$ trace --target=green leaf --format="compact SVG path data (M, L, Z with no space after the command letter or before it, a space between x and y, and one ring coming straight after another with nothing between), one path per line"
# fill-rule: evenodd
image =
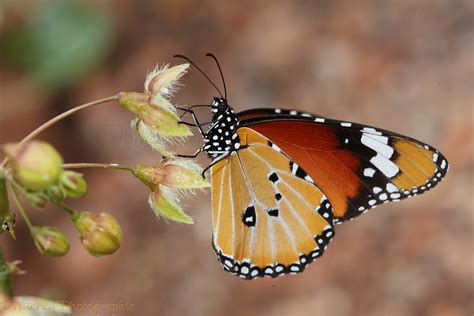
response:
M28 22L20 28L9 32L0 43L1 54L9 61L25 68L32 79L45 88L53 90L61 88L74 82L98 65L104 59L112 41L111 23L105 14L82 1L74 0L48 0L44 4Z
M9 297L13 297L13 293L11 285L10 275L10 271L8 263L6 260L2 250L0 248L0 290L3 294L8 296Z

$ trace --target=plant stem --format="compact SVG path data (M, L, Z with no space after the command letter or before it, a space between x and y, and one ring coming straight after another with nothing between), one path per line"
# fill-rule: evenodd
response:
M8 194L6 184L6 178L4 175L0 174L0 221L3 222L7 216L10 210L9 205Z
M92 168L111 169L122 170L126 170L132 172L133 172L134 168L130 166L115 164L94 163L69 163L67 164L63 164L63 168L66 169L73 169Z
M10 268L8 262L7 262L2 249L0 247L0 291L5 295L9 297L13 297L13 291L11 286L10 273Z
M75 107L51 119L40 126L34 130L29 134L22 140L21 140L19 144L22 144L34 138L39 134L52 125L69 116L81 110L97 105L118 99L117 95L112 96L97 100Z
M118 95L108 97L104 98L90 102L84 104L73 108L51 119L40 126L31 132L24 138L19 142L20 145L34 138L42 132L54 124L71 115L81 110L97 105L101 104L118 99ZM1 168L5 166L7 162L7 158L5 158L2 163L0 167Z
M72 217L76 212L72 209L68 207L63 203L61 202L57 202L59 203L53 203L64 210Z
M33 231L34 226L32 224L25 210L21 204L19 198L18 199L18 194L15 187L11 187L12 190L11 191L13 199L17 207L25 222L30 230L31 231Z

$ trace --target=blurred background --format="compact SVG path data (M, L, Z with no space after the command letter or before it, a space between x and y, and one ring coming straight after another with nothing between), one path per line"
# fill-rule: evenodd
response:
M0 11L0 143L19 140L42 122L76 105L125 91L142 91L145 73L157 64L181 62L171 57L179 52L191 58L219 83L217 68L204 54L211 51L219 58L225 74L230 102L237 111L255 107L289 107L330 117L377 126L411 136L439 148L452 164L449 174L435 190L401 203L385 205L351 222L337 227L337 235L323 257L300 275L246 282L223 271L211 248L211 213L209 192L200 193L185 202L188 213L194 217L195 225L171 225L155 219L146 202L148 190L127 173L109 170L84 170L91 190L85 199L70 204L78 209L112 212L120 221L124 235L123 247L113 256L94 259L80 246L75 229L61 210L29 211L35 224L61 227L71 239L71 252L61 259L39 255L22 220L18 221L16 242L4 237L0 242L10 260L21 259L27 275L13 278L15 294L70 300L74 303L132 304L133 311L118 311L115 315L410 315L474 315L473 198L474 2L467 1L225 1L1 0ZM115 104L106 104L84 111L54 126L39 138L52 142L69 162L157 163L160 157L141 143L128 126L132 115ZM208 103L217 92L194 70L184 77L185 86L174 100L181 105ZM197 135L177 151L190 154L202 144ZM205 121L211 114L204 110L198 114ZM96 315L112 315L104 307ZM74 315L89 315L93 313L76 310ZM199 162L205 166L209 161L201 156Z

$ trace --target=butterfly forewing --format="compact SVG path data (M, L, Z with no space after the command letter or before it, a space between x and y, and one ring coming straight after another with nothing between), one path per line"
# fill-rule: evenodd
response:
M300 273L306 265L322 254L329 241L334 235L332 210L329 201L308 175L275 146L260 134L248 128L239 128L237 132L241 143L241 149L232 153L212 166L211 171L213 215L213 244L219 259L226 270L247 279L263 276L273 277L286 273Z
M382 203L398 200L421 193L435 186L445 174L448 168L447 160L438 150L418 141L395 133L358 124L325 119L320 117L303 115L295 111L278 110L270 119L259 119L244 113L243 117L250 119L242 121L241 125L249 127L265 136L276 145L292 160L297 162L304 169L331 201L336 222L353 218Z

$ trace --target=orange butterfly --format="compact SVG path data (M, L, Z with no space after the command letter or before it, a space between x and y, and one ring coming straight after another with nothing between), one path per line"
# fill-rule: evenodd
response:
M192 114L203 136L204 145L193 157L200 152L206 152L212 159L210 166L212 189L213 231L213 245L219 260L227 271L246 279L267 276L271 277L303 271L307 265L322 255L328 244L335 234L334 225L356 217L379 204L399 200L422 193L434 187L445 175L448 169L448 162L440 152L430 146L411 138L381 129L348 122L339 121L293 110L273 109L256 109L235 113L227 102L227 94L224 80L224 95L194 63L182 55L176 55L192 63L219 91L220 97L214 99L211 105L195 105L212 107L213 117L207 132L203 131L191 107L183 110ZM223 79L221 68L213 54L206 54L216 61Z

